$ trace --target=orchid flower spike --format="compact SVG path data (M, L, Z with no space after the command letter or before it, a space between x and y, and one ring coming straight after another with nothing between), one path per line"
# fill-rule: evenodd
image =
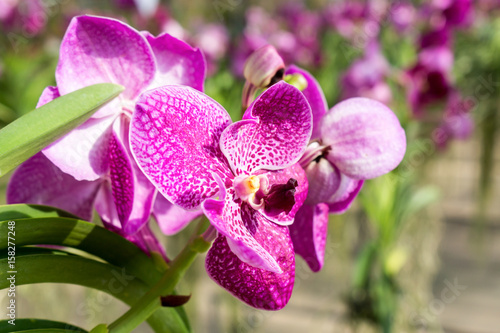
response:
M132 119L130 140L133 153L138 165L163 196L173 203L187 210L201 208L219 234L208 253L206 261L207 272L217 283L248 304L257 308L276 310L285 306L292 292L295 265L293 248L288 228L306 197L308 185L304 171L297 163L303 153L310 138L312 127L310 106L300 91L285 82L279 82L265 91L244 114L243 120L232 124L228 113L214 100L194 89L182 86L166 86L149 91L141 95Z

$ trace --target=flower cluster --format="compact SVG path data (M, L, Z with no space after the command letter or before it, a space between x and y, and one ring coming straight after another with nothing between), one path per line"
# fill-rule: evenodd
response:
M36 203L57 206L90 221L94 207L107 228L134 242L146 252L160 252L168 260L161 245L149 228L148 221L153 214L165 234L175 234L196 216L203 214L210 222L209 232L204 235L213 242L206 258L206 270L214 281L246 303L257 308L275 310L283 308L291 296L295 275L295 254L302 255L315 272L322 267L329 213L340 213L347 209L361 188L364 180L379 176L394 169L402 160L406 146L405 134L393 112L380 102L366 98L350 98L328 109L323 92L311 74L293 65L287 68L275 49L269 45L258 51L246 63L245 73L248 81L245 87L242 120L233 123L227 111L213 99L203 93L206 65L203 53L167 33L155 37L145 31L141 33L118 20L91 16L80 16L72 20L62 42L56 74L57 87L48 87L41 96L39 106L70 92L95 83L109 82L122 84L126 88L120 96L100 109L88 121L21 165L12 176L7 195L10 203Z

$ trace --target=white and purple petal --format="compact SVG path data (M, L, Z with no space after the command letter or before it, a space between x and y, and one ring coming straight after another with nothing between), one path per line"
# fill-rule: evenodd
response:
M235 175L249 174L260 169L276 170L285 168L297 162L302 155L310 138L312 129L312 118L310 106L302 93L296 88L282 81L268 88L246 111L242 121L233 124L224 131L220 141L221 149L228 160Z
M202 207L204 213L218 232L222 234L228 238L228 244L234 254L242 261L252 266L274 272L281 273L281 269L278 263L275 259L255 238L255 234L259 228L268 224L262 224L262 219L270 223L266 218L246 204L242 205L241 200L235 198L234 190L230 187L225 193L220 196L220 200L208 199L203 202Z
M143 90L147 88L154 78L156 67L154 56L150 46L146 40L139 32L127 25L117 20L108 18L92 16L80 16L72 19L61 44L60 57L56 72L56 80L59 92L63 95L93 84L107 82L119 84L126 88L117 99L100 109L93 117L97 118L121 112L120 100L122 102L134 100Z
M136 160L141 169L154 185L169 201L186 209L193 209L198 207L202 201L218 193L219 187L211 173L219 175L224 181L232 176L224 156L219 148L219 140L222 132L231 122L230 116L219 104L209 97L194 89L186 86L165 86L147 92L140 96L131 123L130 144Z
M153 214L162 232L166 235L173 235L179 232L193 220L203 214L201 209L190 211L184 209L179 206L173 204L160 194L158 194L155 200L153 208Z
M42 150L43 154L64 172L69 174L78 180L96 180L106 173L109 167L108 149L111 132L111 126L114 120L113 116L102 118L92 118L69 133Z
M155 57L157 66L155 78L148 89L152 89L166 85L186 85L203 92L205 76L206 78L206 62L202 52L198 49L192 47L188 44L166 33L160 35L156 37L147 32L142 32L151 46Z
M337 190L334 194L330 199L326 201L329 207L329 212L339 214L346 212L345 211L349 208L363 186L364 180L353 179L343 174L340 174L340 184Z
M368 179L380 176L394 169L402 161L406 148L406 139L405 134L395 114L382 103L365 98L352 98L338 104L328 111L323 119L321 129L323 144L331 146L327 157L329 161L337 167L342 173L354 179Z
M92 207L100 185L100 181L78 181L71 176L63 172L55 165L48 160L42 153L38 153L19 166L13 174L9 182L6 194L6 199L8 204L22 203L37 204L53 206L67 211L85 220L92 220Z
M328 224L328 219L329 207L324 202L316 205L303 205L296 214L295 221L289 228L295 252L303 257L313 272L317 272L323 267Z
M296 66L292 65L285 72L286 75L293 74L299 74L303 76L307 82L307 86L302 92L311 106L313 122L313 128L311 138L311 140L319 139L321 136L320 121L327 111L328 107L326 99L322 90L319 84L313 76L308 72Z
M210 277L218 284L227 290L236 297L253 307L268 310L279 310L286 305L291 296L293 288L295 275L295 262L292 242L289 234L288 227L278 225L266 220L261 214L255 230L254 237L275 260L279 265L281 272L280 274L252 266L244 262L233 253L224 236L220 236L215 240L206 257L206 269Z

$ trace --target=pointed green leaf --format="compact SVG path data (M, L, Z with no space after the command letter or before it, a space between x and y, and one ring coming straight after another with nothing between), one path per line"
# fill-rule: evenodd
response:
M15 219L31 218L54 217L62 217L73 218L77 219L79 218L70 213L60 209L54 207L48 206L39 205L31 204L12 204L10 205L0 205L0 221L7 221Z
M18 332L25 331L29 331L35 329L52 329L51 332L59 332L56 330L63 330L60 332L71 333L87 333L87 331L75 326L66 323L48 320L40 319L30 319L20 318L15 320L15 325L9 324L8 320L4 320L0 321L0 333Z
M81 124L103 105L119 95L125 89L119 85L108 83L101 83L84 88L60 97L21 117L0 130L0 177L4 175L51 143Z

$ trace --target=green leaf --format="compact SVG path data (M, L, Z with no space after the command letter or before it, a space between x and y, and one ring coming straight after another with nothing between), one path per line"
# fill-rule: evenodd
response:
M35 255L16 255L16 285L21 285L37 283L66 283L75 284L103 291L130 305L135 303L151 288L141 280L120 267L77 256L69 256L49 254L39 254ZM155 331L164 333L175 332L185 333L190 331L177 311L173 308L160 308L147 321ZM0 259L0 289L8 288L9 283L6 274L8 270L8 259Z
M8 324L8 320L4 320L0 321L0 333L18 332L25 331L29 331L35 329L35 328L39 330L44 329L51 329L50 333L51 332L59 332L59 331L67 333L87 333L87 331L73 325L61 322L48 320L38 319L15 319L15 325Z
M0 221L7 221L15 219L30 218L53 217L62 217L73 218L77 219L79 218L70 213L60 209L53 207L40 205L28 204L13 204L9 205L0 205Z
M158 269L153 260L132 243L120 236L104 228L88 222L69 218L49 217L42 218L10 219L0 222L0 250L6 249L8 244L9 221L15 221L16 250L23 246L40 244L66 246L81 250L96 256L116 266L122 267L132 275L136 276L150 286L154 285L160 278L162 274ZM153 316L150 324L156 332L170 332L172 325L184 328L171 332L190 332L189 325L182 306L172 309L157 311ZM32 205L8 205L0 207L0 214L7 214L9 206L14 206L10 212L21 213L34 216L50 212L49 207ZM51 214L62 214L65 212L58 210L53 210ZM36 208L31 211L32 206Z
M103 105L119 95L125 89L119 85L108 83L102 83L80 89L70 94L64 95L25 115L11 123L0 131L0 177L4 175L51 143L81 124Z

